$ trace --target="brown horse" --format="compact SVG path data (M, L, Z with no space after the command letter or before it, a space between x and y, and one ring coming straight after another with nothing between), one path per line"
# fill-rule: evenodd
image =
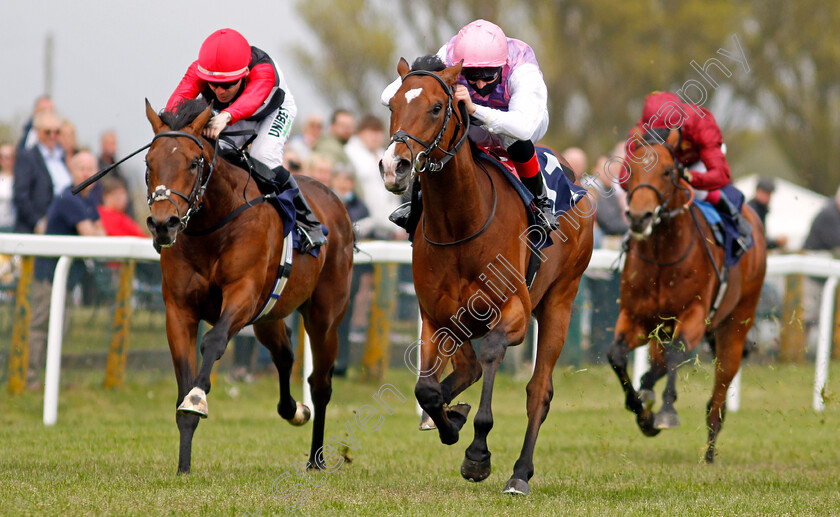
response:
M753 324L766 269L766 249L762 226L755 212L746 203L742 211L752 226L754 244L724 276L723 249L715 244L711 229L692 201L691 189L683 178L673 150L680 137L677 130L672 130L664 142L641 145L626 157L630 172L628 210L632 237L621 280L620 297L620 312L615 331L615 341L608 352L609 362L619 378L626 395L626 408L637 415L637 421L644 435L655 436L662 429L680 426L675 408L677 369L705 335L715 354L715 377L712 395L707 407L708 447L704 458L709 464L714 461L716 439L725 415L726 392L740 365L747 333ZM650 342L651 369L642 377L639 393L633 388L626 369L628 352ZM653 388L657 380L666 374L667 382L660 411L654 415L652 409L655 399ZM642 140L643 136L637 128L634 139ZM719 305L713 313L713 306L720 295Z
M522 451L504 491L527 495L534 470L533 455L539 427L546 418L553 393L551 374L564 344L572 303L592 252L592 207L589 199L579 200L577 209L560 218L561 226L553 235L554 245L544 250L543 263L530 292L524 282L530 253L522 235L539 227L529 227L525 205L500 172L474 159L469 147L463 145L469 127L462 113L454 112L452 88L460 74L460 64L438 72L410 71L405 59L397 67L403 83L390 102L392 142L379 165L387 190L404 193L415 173L419 175L422 191L423 214L413 246L413 275L422 318L420 375L415 388L416 399L433 420L443 444L455 444L467 417L462 407L447 406L460 393L484 375L479 408L474 420L475 434L461 467L462 477L479 482L490 476L491 464L486 438L493 425L491 402L494 379L507 347L522 343L533 311L539 323L539 343L534 373L527 387L528 424ZM451 355L454 371L441 382L441 373ZM470 339L481 339L477 355Z
M156 135L146 157L150 212L147 224L161 252L162 286L166 310L166 328L178 386L176 422L180 433L179 473L190 472L192 438L200 417L207 417L206 393L210 391L210 376L213 365L222 355L229 340L260 313L273 290L284 256L284 225L276 209L266 202L247 172L216 156L213 145L200 135L212 112L200 100L182 105L177 111L159 116L146 101L146 113ZM309 378L315 414L309 467L322 467L323 458L318 454L323 442L326 407L331 397L331 377L337 353L337 328L348 306L353 252L353 231L344 205L329 189L308 178L299 178L299 185L320 220L329 227L329 238L317 257L295 252L288 282L272 309L253 324L256 337L270 352L280 378L279 415L294 425L302 425L310 418L310 410L292 398L289 385L294 353L283 319L296 309L302 314L313 352L313 372ZM214 325L201 339L202 363L197 369L196 342L200 319Z

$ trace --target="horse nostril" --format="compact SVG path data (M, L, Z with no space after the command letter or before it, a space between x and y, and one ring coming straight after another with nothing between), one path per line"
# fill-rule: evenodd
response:
M180 225L180 219L176 216L170 216L167 220L166 224L168 228L173 229L177 229Z

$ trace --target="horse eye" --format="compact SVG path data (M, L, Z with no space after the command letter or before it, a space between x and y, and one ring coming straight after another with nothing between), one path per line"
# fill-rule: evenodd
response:
M194 159L191 163L190 166L190 170L194 172L197 170L199 162L198 163L198 159Z
M666 169L664 172L664 176L667 177L670 175L671 171L671 169Z
M430 112L434 115L439 115L442 109L442 105L441 103L437 103Z

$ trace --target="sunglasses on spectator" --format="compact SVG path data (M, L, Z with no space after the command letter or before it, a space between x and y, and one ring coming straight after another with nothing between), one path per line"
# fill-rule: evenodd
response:
M221 88L227 90L238 84L239 80L235 80L237 81L229 82L208 82L208 85L212 88Z
M301 170L301 164L302 163L291 160L289 160L288 163L288 167L290 171L297 171Z
M475 82L479 81L490 82L494 81L497 77L500 71L499 67L483 67L479 68L466 68L462 69L461 74L468 82Z
M47 135L58 135L60 131L60 129L48 128L50 129L40 129Z

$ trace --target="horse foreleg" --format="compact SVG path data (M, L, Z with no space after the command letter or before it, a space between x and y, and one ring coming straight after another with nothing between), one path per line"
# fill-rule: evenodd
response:
M493 387L496 373L503 360L510 339L504 331L496 329L487 334L481 341L479 359L483 373L482 389L479 408L474 419L474 439L466 451L461 468L461 476L468 480L478 482L487 478L491 472L491 454L488 449L486 439L493 426L492 405L492 399Z
M647 334L643 328L634 323L626 313L622 310L616 325L616 338L608 352L608 359L611 366L618 378L625 395L625 408L636 415L637 424L646 436L655 436L659 431L653 427L653 415L652 411L653 400L651 386L646 389L643 381L641 392L636 392L627 371L627 361L629 352L633 349L644 344ZM644 375L650 379L653 369Z
M477 358L474 350L470 341L465 341L452 356L453 372L448 375L441 383L444 400L444 404L449 404L457 396L482 377L482 368Z
M425 314L421 312L422 323L420 346L421 357L417 380L414 391L416 399L425 413L424 417L421 421L421 429L430 429L437 428L441 442L450 446L459 440L459 431L466 421L466 415L458 411L448 412L445 404L452 399L450 390L448 401L444 394L443 386L439 379L448 359L447 354L441 352L448 352L450 347L454 347L453 340L444 338L440 343L432 339L437 330L428 320ZM434 424L433 426L426 421L426 416L430 417ZM453 353L457 355L463 347L465 342ZM442 351L439 346L448 348Z
M178 388L178 394L176 402L176 408L186 396L191 387L196 368L195 344L197 332L198 320L182 313L175 308L167 307L166 327ZM191 446L194 433L200 419L199 415L180 412L176 412L176 422L179 432L179 449L178 474L189 473L191 466Z
M677 318L678 322L674 330L674 337L670 342L661 344L664 348L663 355L665 364L667 379L666 387L663 393L663 403L661 408L654 418L654 427L661 429L676 428L680 425L678 416L673 404L677 399L676 381L678 368L701 339L705 330L705 310L698 304L694 304Z

